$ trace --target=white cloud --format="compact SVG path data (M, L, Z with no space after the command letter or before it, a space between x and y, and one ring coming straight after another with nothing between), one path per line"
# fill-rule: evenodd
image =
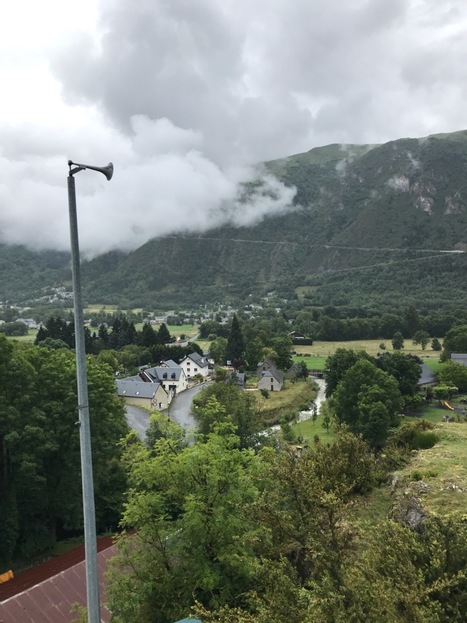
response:
M115 176L109 184L103 176L91 171L75 173L81 250L87 255L104 252L114 248L133 249L151 238L179 232L196 231L201 232L225 223L245 225L257 222L266 215L290 208L295 192L259 169L246 167L223 170L199 150L204 140L199 132L177 128L167 119L152 121L142 115L130 119L133 133L128 137L114 131L85 134L87 148L83 158L70 153L74 162L103 166L107 163L103 151L117 155ZM4 207L0 220L3 241L10 243L26 242L33 248L69 249L66 184L67 170L65 154L58 162L56 157L29 154L28 162L0 157L0 202ZM241 197L242 183L262 179L261 185L245 203ZM77 133L63 140L77 146L84 138ZM99 155L100 161L89 161L90 150ZM64 148L58 141L56 149ZM105 151L98 144L105 143ZM36 143L42 148L42 141Z
M268 177L249 208L239 204L240 182L253 178L252 164L331 143L376 143L404 136L416 136L467 128L467 84L464 79L467 56L467 6L463 0L394 0L379 3L373 0L293 0L197 0L156 0L137 2L126 0L82 0L78 6L56 0L20 0L0 7L0 120L0 240L67 249L66 164L68 159L102 165L113 159L116 173L110 184L93 172L79 173L77 184L82 247L92 253L115 247L131 248L155 236L183 230L203 231L222 222L242 223L290 206L293 193Z

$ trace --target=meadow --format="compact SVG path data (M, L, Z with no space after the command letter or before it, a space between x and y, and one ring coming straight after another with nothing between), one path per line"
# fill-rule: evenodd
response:
M340 341L331 342L315 341L311 346L294 346L294 350L297 356L307 354L314 357L326 357L333 354L339 348L358 350L364 350L369 354L374 356L385 351L393 352L391 340L376 340ZM432 350L428 346L424 351L420 345L413 344L412 340L406 339L404 342L404 348L402 352L416 355L425 360L438 360L440 353ZM381 343L386 345L385 349L380 348ZM438 338L442 342L442 338Z

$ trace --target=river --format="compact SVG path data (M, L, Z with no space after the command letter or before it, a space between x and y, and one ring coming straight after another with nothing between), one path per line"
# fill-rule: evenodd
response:
M321 405L325 400L325 395L326 385L324 379L315 379L315 383L316 383L318 387L318 391L315 399L313 404L316 405L317 412L319 415ZM303 411L300 412L298 421L301 422L312 418L313 412L313 407L312 409Z

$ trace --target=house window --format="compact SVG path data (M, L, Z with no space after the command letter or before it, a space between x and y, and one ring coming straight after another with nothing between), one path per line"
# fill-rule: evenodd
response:
M198 370L197 368L194 368L194 369L195 374Z

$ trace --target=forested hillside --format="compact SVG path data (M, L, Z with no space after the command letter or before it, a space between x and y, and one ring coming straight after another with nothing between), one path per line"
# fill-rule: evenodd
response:
M266 164L267 169L296 190L294 204L287 213L269 217L253 227L223 227L201 235L186 234L152 240L130 254L115 252L96 258L84 266L84 288L89 302L160 306L219 300L245 300L249 294L258 296L275 289L285 298L294 298L298 292L314 304L370 304L392 306L400 301L421 306L455 306L462 302L467 262L465 233L467 226L467 131L421 139L403 139L380 145L352 146L332 145ZM16 287L22 294L30 290L17 282ZM8 283L2 273L0 291Z

